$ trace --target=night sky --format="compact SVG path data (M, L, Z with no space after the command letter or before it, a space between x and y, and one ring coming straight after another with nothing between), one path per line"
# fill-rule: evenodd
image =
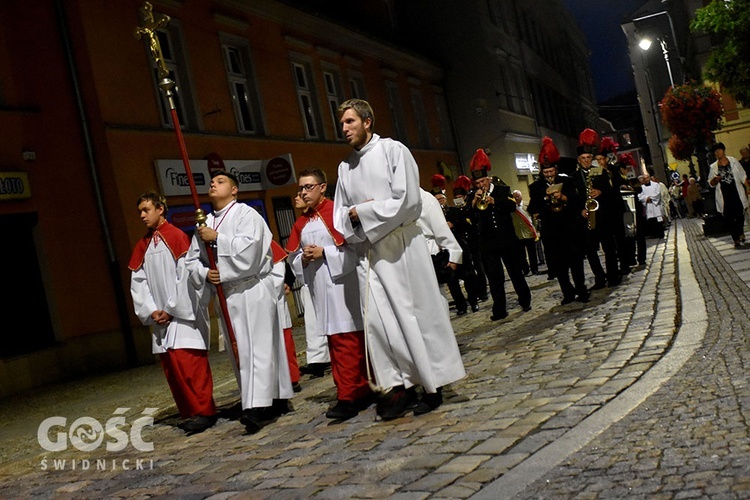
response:
M586 35L591 54L590 61L597 101L599 103L634 89L634 84L630 61L627 50L627 41L620 25L624 19L646 2L646 0L562 0L577 21L580 28Z

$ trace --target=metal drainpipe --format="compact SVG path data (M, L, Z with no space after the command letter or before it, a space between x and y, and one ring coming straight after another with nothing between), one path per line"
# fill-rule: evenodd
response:
M120 265L115 252L108 221L105 215L105 210L98 172L96 166L94 149L90 129L75 61L65 11L62 0L55 0L56 14L72 85L74 90L78 113L85 146L85 150L90 176L93 182L94 194L100 225L102 229L107 250L110 277L113 285L128 366L137 366L137 355L120 272Z

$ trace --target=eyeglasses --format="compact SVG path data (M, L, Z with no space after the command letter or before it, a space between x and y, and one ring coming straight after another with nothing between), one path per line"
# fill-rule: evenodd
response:
M321 185L323 183L318 183L314 184L307 184L299 187L297 191L298 193L305 192L310 192L317 186Z

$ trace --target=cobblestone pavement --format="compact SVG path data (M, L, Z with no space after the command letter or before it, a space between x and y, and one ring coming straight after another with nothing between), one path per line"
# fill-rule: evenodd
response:
M698 220L683 220L673 225L664 241L649 240L647 265L633 272L620 287L594 292L591 303L560 306L560 289L543 275L528 278L533 293L533 310L522 314L508 282L509 318L500 322L489 322L490 304L483 303L480 312L452 319L469 376L445 389L446 403L433 413L383 422L376 419L373 407L348 422L332 423L322 415L336 397L330 376L319 379L302 378L303 391L292 400L296 410L250 436L236 419L237 389L224 353L211 353L216 398L223 414L216 426L201 434L186 437L176 426L175 410L159 367L154 365L46 389L34 396L10 398L1 407L0 497L41 496L87 498L101 497L290 498L506 498L516 495L523 498L700 497L750 497L750 392L746 376L749 364L746 317L750 295L748 257L730 247L727 238L704 238ZM155 425L144 428L143 441L153 444L153 451L140 451L130 442L120 451L106 451L105 442L90 451L81 451L68 442L65 451L44 451L36 439L41 420L58 415L68 417L61 434L76 426L74 420L88 416L103 424L123 407L127 431L147 408L158 408ZM300 329L296 331L299 351L303 342Z
M699 224L684 224L696 279L705 300L708 327L702 343L680 371L643 404L597 439L523 492L523 498L557 497L608 498L635 496L654 498L750 498L750 386L747 379L750 366L750 324L747 320L750 301L750 289L747 285L750 255L734 249L728 236L707 238L701 235Z

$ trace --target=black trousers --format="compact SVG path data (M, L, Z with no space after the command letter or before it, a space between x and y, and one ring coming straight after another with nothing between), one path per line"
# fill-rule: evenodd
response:
M520 239L521 246L520 251L520 260L523 273L526 274L530 271L534 274L538 274L538 266L539 264L537 255L536 242L533 238Z
M604 277L611 286L620 282L621 276L619 261L619 254L618 243L614 228L609 224L604 227L600 227L593 231L592 239L597 240L597 248L600 244L604 254L606 273L603 270L597 254L596 262L598 266L599 275L595 272L595 278L597 283L604 283ZM587 250L587 258L592 259L590 258ZM591 260L589 262L591 266Z
M731 234L732 238L735 243L739 241L744 232L745 216L741 206L739 208L730 209L726 207L723 214L727 228Z
M503 269L504 264L519 300L519 304L523 309L531 306L531 293L524 277L519 259L519 246L516 239L515 244L498 246L484 245L481 249L484 268L493 301L493 316L504 316L507 312L507 304L504 287L505 277Z
M580 248L575 246L574 242L566 237L552 238L543 236L543 242L547 258L547 264L550 271L557 279L565 299L574 299L576 295L584 297L588 294L585 280L584 267L584 255ZM573 280L573 284L571 284L571 275Z
M477 273L473 266L467 263L458 266L458 268L452 279L448 281L447 285L452 297L458 312L462 312L467 311L467 297L470 305L475 306L478 304L479 290ZM466 292L466 297L464 294L459 281L463 279Z

